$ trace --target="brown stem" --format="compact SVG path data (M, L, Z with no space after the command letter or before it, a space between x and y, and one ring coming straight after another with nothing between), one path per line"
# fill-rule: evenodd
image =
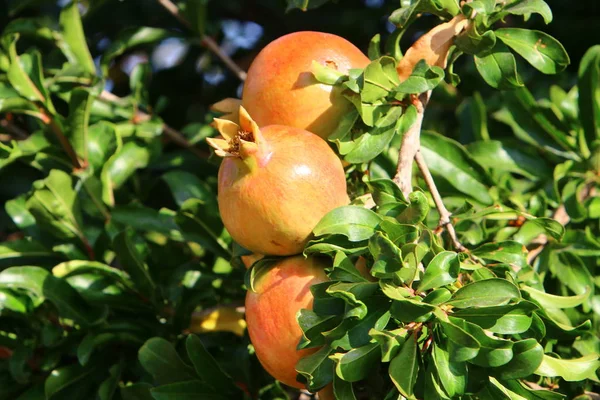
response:
M415 155L415 160L420 171L431 193L436 207L440 215L439 225L447 230L454 246L457 251L465 251L467 250L460 242L457 237L455 229L450 220L451 214L446 208L432 176L423 156L419 149Z
M404 135L402 141L398 156L398 162L396 172L393 180L400 188L406 198L412 191L412 169L413 161L420 147L420 133L426 105L428 103L431 91L412 97L412 104L417 108L417 119Z
M70 158L73 165L75 169L81 169L82 165L76 153L71 144L64 134L61 128L58 124L52 117L52 116L46 113L48 120L47 124L55 135L60 143L64 150Z
M191 143L187 139L182 133L171 127L166 124L163 124L163 133L175 143L182 147L189 149L194 154L200 158L204 159L209 157L210 153L197 148ZM100 95L99 98L106 101L115 102L119 102L123 99L107 91L103 91ZM150 116L150 115L141 111L137 111L136 115L134 116L134 120L140 121L147 120Z
M203 35L200 43L214 53L241 81L245 81L247 74L225 53L222 50L216 42L210 36ZM193 28L189 21L184 18L176 4L169 0L157 0L159 4L160 4L183 25L190 30Z

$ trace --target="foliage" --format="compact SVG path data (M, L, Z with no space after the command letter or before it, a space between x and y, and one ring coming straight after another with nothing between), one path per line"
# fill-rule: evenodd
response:
M342 85L357 111L348 114L330 140L347 163L354 204L333 211L320 222L304 253L330 256L329 282L313 286L314 308L297 315L305 336L299 347L321 347L296 367L311 391L332 383L338 399L461 398L505 399L570 398L598 390L600 301L598 275L600 202L596 196L600 166L600 47L590 48L580 62L576 85L566 89L556 84L541 98L516 54L544 74L561 72L570 60L561 44L543 32L498 24L524 16L551 21L553 15L544 0L501 2L480 0L460 5L454 0L413 0L389 14L396 29L384 40L375 36L369 46L370 66L342 76L316 64L312 73L325 84ZM219 218L216 197L217 162L208 156L203 139L214 134L205 107L189 122L178 124L189 149L176 148L164 136L173 131L162 118L173 110L169 97L150 91L160 74L151 61L138 63L130 72L124 98L104 90L120 76L115 67L129 55L149 51L170 38L198 46L200 34L213 30L204 1L179 2L193 30L171 29L147 23L115 33L103 49L84 29L77 3L62 6L59 18L13 18L0 37L0 109L8 132L20 139L0 141L0 172L7 240L0 244L0 399L88 398L113 399L168 399L287 398L291 392L272 382L259 366L234 308L243 303L244 275L239 256L246 253L230 239ZM422 152L448 208L459 239L470 251L460 252L440 226L429 191L417 190L406 199L392 181L402 136L418 116L409 99L426 90L434 90L421 138ZM408 81L398 82L395 69L401 57L400 40L424 12L447 19L462 13L472 23L457 39L447 69L418 64ZM492 88L514 90L490 91L484 87L467 98L453 86L475 79L461 55L473 56L472 69ZM446 103L461 122L458 130L439 125ZM37 5L35 1L12 2L6 15L19 16ZM288 10L318 8L326 1L289 1ZM100 1L82 4L88 19L107 5ZM248 288L261 268L269 267L264 261L248 271ZM361 206L364 193L371 193L376 205L373 210ZM206 76L214 66L206 54L199 64ZM363 276L354 265L365 260L371 276ZM545 244L539 256L530 259L540 244Z

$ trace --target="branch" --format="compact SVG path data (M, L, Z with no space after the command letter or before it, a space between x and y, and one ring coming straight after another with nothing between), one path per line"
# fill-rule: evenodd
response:
M398 155L398 162L395 175L393 180L400 188L406 198L412 191L412 169L413 161L420 147L420 133L426 105L428 103L431 91L412 97L412 102L417 110L417 119L404 135Z
M222 50L216 42L210 36L203 35L200 43L214 53L241 81L245 81L247 74L225 53ZM178 7L171 0L157 0L163 7L183 25L188 29L193 30L193 26L191 24L181 13Z
M180 132L166 124L163 124L163 133L173 141L173 142L182 147L188 149L199 158L205 159L209 157L210 153L197 148ZM102 91L99 98L106 101L119 103L123 99L107 91ZM150 115L144 112L138 110L133 120L142 121L149 119Z
M436 186L433 178L421 152L418 149L415 159L418 167L432 195L436 207L440 215L439 226L446 229L456 250L461 252L467 250L460 242L457 237L456 232L450 220L451 213L446 208L439 192Z

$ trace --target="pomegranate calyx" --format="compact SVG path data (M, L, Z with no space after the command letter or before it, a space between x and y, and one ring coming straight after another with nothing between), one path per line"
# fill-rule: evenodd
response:
M238 122L239 108L241 105L241 99L233 98L225 98L214 104L210 106L210 110L224 114L219 118L232 121L236 123Z
M266 144L258 126L252 119L244 108L239 106L239 125L229 120L217 118L215 118L212 125L219 131L223 138L207 138L208 144L215 149L215 153L221 157L233 157L241 159L251 170L257 165L261 165L260 159L268 159L268 153Z

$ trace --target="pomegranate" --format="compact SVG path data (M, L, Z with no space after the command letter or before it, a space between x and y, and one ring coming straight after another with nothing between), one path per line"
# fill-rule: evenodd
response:
M255 283L256 292L248 291L245 303L248 332L258 358L263 366L273 377L287 385L299 388L304 386L296 380L297 373L294 367L299 359L316 351L318 349L311 349L295 350L302 336L302 332L296 320L296 314L302 309L308 309L312 308L313 297L309 286L328 280L324 270L325 262L320 259L310 257L306 259L302 256L295 256L281 260Z
M249 68L242 95L242 106L246 108L260 127L275 124L279 124L308 130L326 139L336 127L341 117L352 108L351 103L342 96L339 88L318 83L310 71L313 60L326 66L332 67L345 74L350 68L364 68L370 60L357 48L345 39L336 35L321 32L303 31L289 34L275 40L262 49Z
M218 177L218 201L220 213L224 224L234 240L250 251L261 254L286 256L301 253L311 234L312 230L323 216L334 208L349 204L344 171L339 159L324 140L304 130L278 125L272 125L259 129L244 108L240 107L239 126L231 121L215 119L215 124L225 139L208 139L209 144L216 149L216 154L225 158L220 167Z

